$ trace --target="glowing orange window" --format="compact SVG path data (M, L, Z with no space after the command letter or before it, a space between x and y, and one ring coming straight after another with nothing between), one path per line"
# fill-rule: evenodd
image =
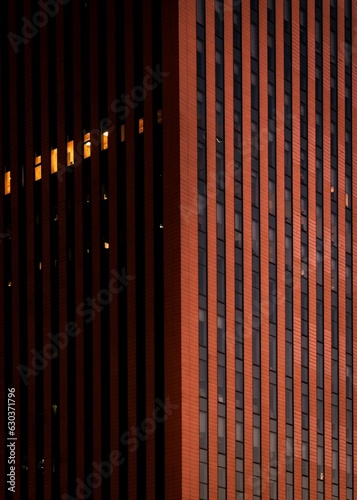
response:
M56 173L58 169L57 156L57 148L51 150L51 174Z
M72 140L67 142L67 166L73 165L74 163L74 141Z
M85 135L84 133L84 140L83 151L83 155L84 159L85 159L91 156L91 148L90 133L86 133Z
M36 181L40 180L42 176L41 163L41 156L37 156L35 159L35 181Z
M108 138L109 134L108 131L104 131L102 134L101 139L101 149L103 150L107 150L108 148Z
M6 172L5 171L4 178L4 194L7 195L11 193L11 175L10 171Z

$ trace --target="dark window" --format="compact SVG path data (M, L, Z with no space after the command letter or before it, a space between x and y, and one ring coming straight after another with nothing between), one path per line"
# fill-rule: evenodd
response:
M197 21L199 24L204 25L205 23L205 1L203 0L197 0Z
M224 74L223 71L223 57L222 52L218 51L216 51L216 86L222 89L223 89Z
M251 57L258 59L258 30L257 25L256 25L252 23L251 26Z

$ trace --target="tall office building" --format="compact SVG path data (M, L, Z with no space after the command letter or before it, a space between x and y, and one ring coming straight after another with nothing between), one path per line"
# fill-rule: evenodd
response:
M349 0L18 0L3 2L0 20L0 191L0 315L4 329L0 344L1 402L1 497L34 500L102 499L141 500L357 499L357 404L356 381L357 337L353 311L357 309L357 178L357 62L356 44L357 3Z

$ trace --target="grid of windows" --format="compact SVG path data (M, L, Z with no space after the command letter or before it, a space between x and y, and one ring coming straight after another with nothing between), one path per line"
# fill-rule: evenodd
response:
M352 500L354 491L353 484L353 451L354 447L353 438L353 340L352 309L352 197L351 189L352 183L352 143L351 139L352 127L352 101L351 97L352 89L352 63L350 50L345 52L345 129L346 133L345 150L345 160L346 164L345 169L345 235L346 257L346 446L346 467L347 471L346 484L346 496L347 500ZM345 47L350 49L352 45L352 39L351 0L345 0Z
M277 400L277 266L276 243L276 99L275 76L275 0L269 0L267 18L268 16L268 155L269 177L268 183L269 211L269 364L270 388L269 392L270 408L270 500L278 500L278 447L277 424L278 413Z
M308 109L307 90L307 9L306 0L301 0L300 5L300 166L301 180L300 191L301 225L301 342L301 390L302 412L302 499L307 500L309 496L309 402L309 347L308 349L309 329L308 294L308 256L308 193L307 189L308 179L308 165L307 161L308 147L307 120Z
M246 497L251 488L253 500L269 495L270 500L317 497L355 498L354 455L353 305L352 118L353 73L352 60L353 29L352 0L314 0L312 7L307 0L265 1L234 2L196 0L189 14L196 13L195 31L197 80L194 96L197 114L197 182L198 330L193 337L199 345L198 411L199 433L199 498L225 500L235 492L236 500ZM89 14L88 2L68 6L28 47L29 59L23 49L14 63L9 64L9 51L1 49L1 121L11 126L1 128L2 199L3 313L5 330L11 333L4 339L5 352L12 353L4 364L5 382L11 387L16 363L28 364L28 349L42 350L46 320L54 333L60 330L63 318L75 321L77 297L93 297L97 288L106 289L110 265L131 263L137 272L135 294L119 297L115 308L124 323L118 341L119 435L144 420L149 399L147 388L151 382L145 317L138 312L146 307L147 230L139 224L125 225L143 220L152 187L154 231L154 346L155 360L153 394L164 400L166 381L161 377L168 344L164 341L164 289L163 254L171 235L163 237L164 191L164 147L170 125L160 128L164 114L174 112L161 101L161 87L144 102L135 102L135 110L128 120L118 116L115 134L104 122L92 130L93 115L106 116L110 94L124 95L128 85L142 83L146 58L161 62L163 51L158 39L163 35L161 15L166 7L165 1L153 7L150 39L156 48L147 52L143 33L145 2L134 0L140 11L133 22L134 44L127 53L131 38L121 28L111 39L117 47L112 53L107 35L110 2L106 2L97 20ZM19 386L21 497L33 493L40 500L46 496L45 471L51 479L53 499L60 499L63 476L67 492L74 497L76 474L90 475L95 447L104 461L110 452L112 395L110 366L112 310L104 306L96 322L84 322L81 340L70 339L64 353L51 359L49 384L41 372L30 387ZM149 471L149 453L155 454L155 486L158 497L165 497L165 426L157 426L154 441L143 444L134 456L123 442L118 444L125 462L118 472L120 494L127 498L131 487L128 470ZM230 208L226 161L232 152L234 157L234 291L227 288L233 249L228 247ZM100 60L93 63L89 46L92 23L104 41ZM243 201L251 196L247 233L253 232L245 247L247 266L243 257ZM134 299L134 336L143 349L137 353L131 344L126 315ZM51 466L43 464L47 451L42 421L51 416ZM235 352L227 342L231 297L234 292ZM82 20L77 53L83 58L78 68L74 65L75 12ZM242 38L247 28L248 88L243 88ZM313 55L315 82L310 76L308 21L315 24ZM225 101L225 76L233 61L233 102ZM284 133L279 138L277 101L281 90L284 96ZM284 81L279 81L275 58L284 43ZM106 63L120 53L111 90ZM213 249L213 290L208 290L208 249ZM46 39L48 46L46 77L42 82L40 63ZM225 135L225 118L232 116L234 144ZM264 307L269 308L269 341L261 324ZM208 328L208 294L218 311ZM148 483L138 476L135 481L136 494L143 496ZM310 322L315 312L308 310L316 292L316 337ZM137 385L132 392L126 381L132 365ZM235 438L230 443L227 422L231 421L234 409ZM243 270L252 278L252 289L244 293ZM285 242L285 262L279 259L280 230ZM33 86L32 102L23 79L27 71ZM50 289L48 318L43 314L47 284ZM101 493L109 498L112 478L101 485ZM100 412L92 412L97 392L101 392ZM207 122L211 117L213 138L207 146ZM11 124L9 101L15 108L18 124ZM212 172L207 172L207 150L212 147ZM1 26L7 29L10 8L7 4ZM278 279L283 285L285 303L278 300ZM265 395L263 374L269 372L269 393ZM35 420L33 436L26 417L32 412ZM124 4L112 5L118 22ZM246 126L251 139L243 146L242 129ZM151 135L154 148L150 162L146 156ZM68 461L60 469L63 440ZM295 95L299 109L293 124L292 109ZM16 16L24 14L25 0L16 6ZM284 168L276 159L282 141ZM23 310L13 333L14 311ZM309 139L309 126L315 127L315 143ZM208 226L207 204L215 210ZM40 89L48 91L48 112ZM98 383L93 375L98 350ZM128 361L127 352L135 353L135 364ZM60 44L62 24L68 37ZM261 128L267 114L267 137ZM125 191L132 185L135 202ZM210 174L214 177L213 190L208 190ZM126 16L132 15L130 2L125 6ZM209 359L215 379L208 378ZM340 46L344 34L344 67ZM223 45L233 34L233 47ZM243 370L252 355L248 376ZM279 209L286 217L279 227ZM282 306L285 325L278 321ZM171 76L163 84L172 90ZM300 156L293 166L292 151ZM135 207L133 220L126 210ZM15 73L18 85L9 85ZM277 272L280 261L286 275ZM136 400L129 414L128 401ZM262 54L262 37L268 41ZM283 20L277 9L284 5ZM213 45L207 44L211 28ZM299 67L291 70L295 56ZM127 70L125 60L135 61ZM269 214L262 211L266 199ZM286 408L278 408L280 396ZM127 237L136 241L127 247ZM71 382L62 384L62 374ZM330 146L326 154L326 132ZM28 473L35 468L33 482ZM285 29L280 41L280 24ZM213 60L206 61L206 49ZM294 300L301 304L294 312ZM316 360L310 357L316 346ZM83 374L83 395L79 390ZM235 401L230 385L234 381ZM278 204L285 195L284 208ZM307 99L315 94L312 106ZM310 221L316 217L316 230ZM77 424L67 429L70 420Z
M261 346L260 313L261 294L260 285L260 192L259 188L260 166L259 108L259 22L258 1L251 0L250 4L251 26L251 137L251 153L252 169L251 173L252 191L252 294L253 315L252 320L253 329L252 333L253 353L253 494L255 500L260 498L261 492L261 368Z
M294 422L293 395L293 326L292 320L293 316L293 256L292 223L292 93L291 89L292 81L292 74L291 61L292 53L291 48L292 44L291 37L291 0L285 0L284 3L284 160L285 182L285 294L285 341L286 363L285 380L286 402L286 496L287 500L293 500L294 496L294 441L293 426Z
M197 22L196 26L197 48L197 113L198 147L198 236L199 247L198 249L199 257L198 261L199 273L199 357L199 379L200 413L199 425L200 429L200 500L208 500L208 381L207 304L207 180L206 157L206 110L205 99L206 93L205 70L205 0L197 0Z
M244 498L244 406L243 365L243 259L242 221L243 219L242 208L242 97L241 79L242 73L242 69L241 38L242 34L241 19L241 2L236 2L234 6L233 17L233 22L234 88L234 200L235 252L235 346L236 368L236 456L236 495L238 500Z
M316 338L317 342L316 353L317 377L316 375L317 398L316 410L317 412L317 480L318 500L324 499L324 311L323 288L324 273L323 272L323 202L323 175L322 160L323 156L321 139L320 135L316 140ZM317 0L315 7L315 45L316 49L315 62L315 72L316 110L321 114L323 105L322 84L322 45L321 41L322 27L322 4L321 0Z
M215 0L215 43L216 77L215 81L216 91L216 178L217 248L217 336L218 364L217 369L218 385L218 500L226 500L226 450L227 446L226 431L226 309L226 280L225 275L226 271L225 242L225 173L224 136L224 8L223 0Z
M331 0L330 7L330 51L331 115L330 121L331 167L331 323L332 345L331 353L332 375L332 496L333 500L337 500L339 496L339 412L338 408L339 390L339 329L338 280L338 259L339 255L338 244L338 174L337 167L338 163L337 144L337 112L338 90L337 59L337 6L335 0Z

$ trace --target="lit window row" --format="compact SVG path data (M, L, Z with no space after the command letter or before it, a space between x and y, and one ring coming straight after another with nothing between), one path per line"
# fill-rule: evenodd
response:
M83 141L83 159L88 159L91 155L91 149L93 138L91 141L91 133L89 132L84 134ZM67 141L67 166L74 165L75 159L74 140ZM36 156L35 159L34 176L36 182L42 178L41 161L41 156ZM57 148L51 149L51 174L58 172ZM5 172L4 187L4 194L6 195L11 193L11 178L10 171ZM109 131L104 131L101 135L101 150L107 150L109 146ZM122 124L120 128L120 141L125 142L126 135L125 124ZM138 122L138 133L141 134L144 132L144 119L140 118ZM160 108L157 112L157 121L160 125L162 122L162 111Z
M83 149L83 158L85 159L91 156L91 134L89 133L84 134ZM35 181L41 180L42 176L42 165L41 156L35 156L34 177ZM70 166L74 164L74 141L72 140L67 142L67 166ZM51 150L50 162L51 166L51 174L55 174L58 170L57 147ZM11 173L9 171L4 173L4 194L6 195L11 193ZM108 150L108 139L109 133L106 131L101 134L101 150ZM125 125L121 125L121 142L125 142Z

